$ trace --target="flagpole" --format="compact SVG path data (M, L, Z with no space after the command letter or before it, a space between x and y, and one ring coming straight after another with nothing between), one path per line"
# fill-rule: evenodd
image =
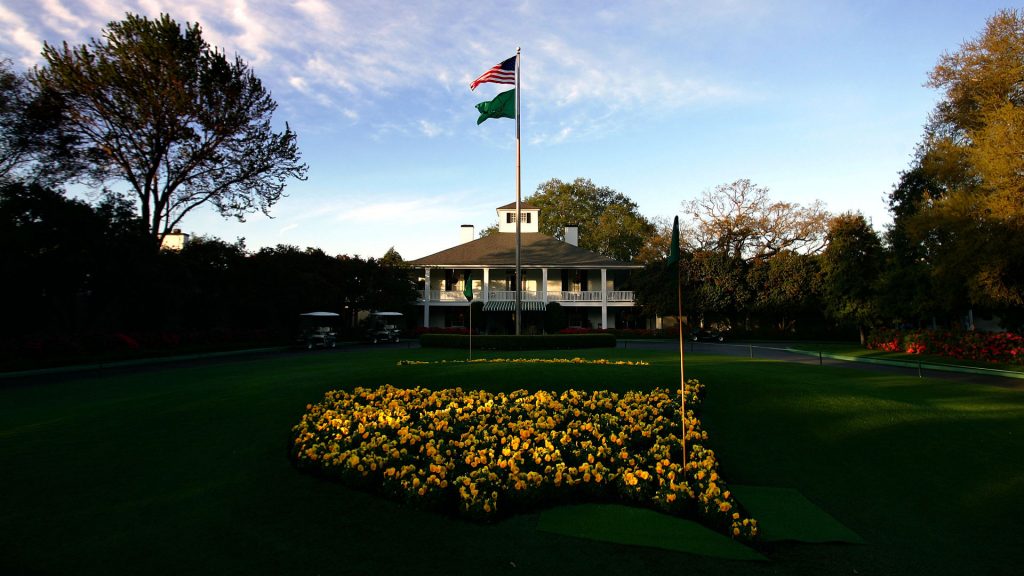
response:
M516 113L516 245L515 258L516 272L515 303L516 307L515 314L515 335L519 336L521 332L521 291L523 284L521 265L521 207L520 203L521 191L521 157L520 134L520 100L521 96L520 83L520 47L517 47L515 74L516 101L515 105Z
M683 311L682 304L682 285L680 275L680 269L679 220L677 215L673 222L672 234L667 264L676 277L677 289L677 319L679 347L680 369L681 413L682 435L682 466L685 474L687 456L686 445L686 407L684 361Z
M685 385L684 362L684 349L682 303L682 290L678 267L676 265L675 272L677 277L678 313L677 320L679 336L680 369L681 389L682 434L682 467L685 475L687 454L686 449L686 406Z

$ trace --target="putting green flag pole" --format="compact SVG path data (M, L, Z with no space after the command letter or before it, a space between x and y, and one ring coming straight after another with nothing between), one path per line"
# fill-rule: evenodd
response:
M473 290L472 285L472 275L471 271L467 271L465 275L465 281L464 294L469 304L469 360L472 360L472 334L473 330L472 313Z
M684 348L681 281L679 277L680 248L679 243L679 225L678 216L675 216L673 224L671 244L667 262L669 270L675 275L677 287L677 319L679 344L681 405L682 443L682 466L685 474L687 456L686 443L686 408L684 358Z

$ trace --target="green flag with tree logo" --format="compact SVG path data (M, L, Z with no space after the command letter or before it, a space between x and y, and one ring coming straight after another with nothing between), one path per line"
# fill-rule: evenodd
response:
M492 118L508 118L515 119L516 115L515 104L516 106L515 88L498 94L492 101L478 103L476 107L480 113L477 123L478 125L487 119Z

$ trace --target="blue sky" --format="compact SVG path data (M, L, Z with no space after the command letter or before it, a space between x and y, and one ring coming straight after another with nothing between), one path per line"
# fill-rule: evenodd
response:
M883 199L909 162L938 93L922 85L941 54L978 35L992 13L1018 4L983 0L911 1L749 0L637 2L521 1L517 2L273 0L4 0L0 7L0 54L24 68L37 64L42 41L83 43L129 11L153 16L165 11L180 22L200 22L208 42L246 59L280 104L274 121L294 128L310 174L306 182L293 181L269 219L257 213L241 224L204 209L185 218L184 231L232 240L243 236L249 248L287 244L319 247L330 253L379 257L392 246L409 260L455 245L462 223L482 228L496 222L494 208L515 200L515 122L498 118L477 126L475 104L509 87L486 83L471 93L469 81L522 47L522 194L527 197L544 180L585 177L630 196L646 216L672 219L684 202L715 186L743 178L770 189L772 198L806 205L820 198L833 213L859 209L880 229L890 221Z

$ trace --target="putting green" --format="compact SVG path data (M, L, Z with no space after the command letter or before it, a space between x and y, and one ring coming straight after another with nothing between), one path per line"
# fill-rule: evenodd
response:
M812 543L839 542L861 544L865 543L859 536L806 498L799 492L793 489L784 488L731 485L730 489L739 501L750 513L752 517L758 520L761 536L766 541L777 541L788 540Z
M733 560L767 560L763 556L747 547L697 523L646 509L619 505L587 504L554 508L542 513L537 526L539 530L576 537L622 544L650 547ZM865 543L859 536L794 489L732 485L731 489L741 504L758 520L762 538L766 541L795 541L811 543L836 542L858 544Z
M763 561L767 559L751 549L727 537L694 522L645 509L619 505L585 504L555 508L542 512L537 526L538 530L593 540L657 548L732 560L748 560Z

